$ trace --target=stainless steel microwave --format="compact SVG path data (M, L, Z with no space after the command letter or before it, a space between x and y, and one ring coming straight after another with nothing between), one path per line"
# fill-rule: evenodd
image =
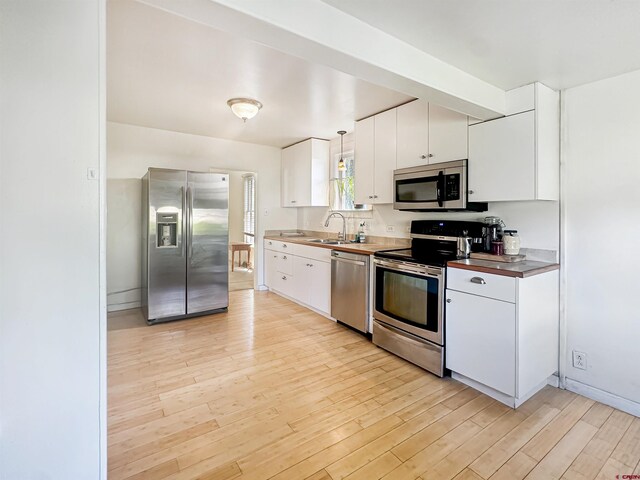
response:
M458 210L487 211L487 203L468 202L467 187L467 159L422 166L394 170L393 192L394 196L394 209L398 210L421 211L437 211Z

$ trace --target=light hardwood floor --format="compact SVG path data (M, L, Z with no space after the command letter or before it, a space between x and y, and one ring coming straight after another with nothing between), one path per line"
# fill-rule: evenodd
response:
M129 325L124 314L117 316L117 327L109 330L109 402L108 407L109 479L314 479L466 479L614 479L616 474L640 473L640 419L566 391L548 387L515 411L449 378L442 380L374 346L365 338L270 292L232 291L230 313L147 327L134 314Z

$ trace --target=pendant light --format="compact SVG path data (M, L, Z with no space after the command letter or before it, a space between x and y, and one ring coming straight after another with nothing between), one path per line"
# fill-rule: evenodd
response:
M343 130L337 132L341 137L340 159L337 167L339 172L342 172L346 171L346 165L343 158L343 137L347 132Z
M263 106L262 103L256 100L248 98L232 98L227 101L228 106L229 106L234 114L240 118L245 122L249 119L253 118Z

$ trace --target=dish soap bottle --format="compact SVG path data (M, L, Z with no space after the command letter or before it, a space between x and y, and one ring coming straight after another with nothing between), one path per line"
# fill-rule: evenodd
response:
M366 238L364 230L364 222L361 222L359 225L359 230L357 234L357 239L359 243L365 243Z

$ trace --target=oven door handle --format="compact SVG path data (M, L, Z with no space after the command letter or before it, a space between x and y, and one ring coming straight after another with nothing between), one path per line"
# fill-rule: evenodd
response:
M398 265L394 263L383 261L384 260L374 259L374 265L378 265L385 268L402 273L410 273L425 277L441 278L442 274L430 273L424 269L418 268L413 268L408 266L402 265Z

